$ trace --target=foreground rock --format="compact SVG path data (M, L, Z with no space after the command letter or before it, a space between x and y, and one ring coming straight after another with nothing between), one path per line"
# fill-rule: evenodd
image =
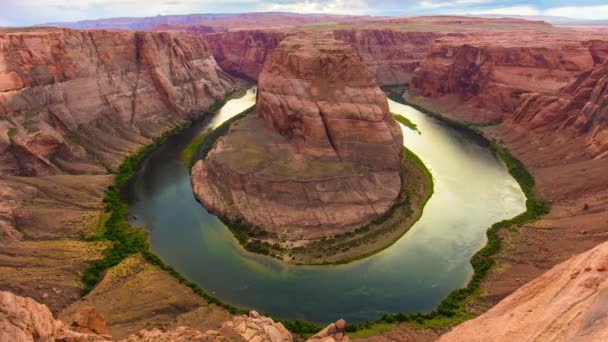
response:
M195 195L207 209L232 221L242 220L263 230L278 241L298 241L326 237L354 230L383 215L395 202L399 194L401 182L399 173L403 139L400 128L389 112L386 98L361 60L347 44L337 41L328 35L286 37L266 63L259 79L258 97L255 115L250 115L236 123L225 137L219 140L204 160L199 161L192 170L192 179Z
M20 297L8 292L0 291L0 341L53 341L57 340L62 341L107 341L111 340L110 336L96 333L84 333L76 332L59 320L54 319L49 309L44 305L37 302L30 298Z
M589 251L565 261L516 291L480 317L462 324L440 338L440 342L459 341L572 341L576 340L603 341L608 339L607 303L608 299L608 243L604 243Z
M48 308L30 298L21 297L8 292L0 291L0 341L104 341L117 340L108 335L104 318L96 310L92 305L81 308L69 321L71 325L55 319ZM252 310L248 315L235 316L221 324L217 330L209 330L203 331L185 326L180 326L170 329L153 328L140 331L121 340L132 342L142 341L151 342L169 341L246 342L293 342L294 339L289 331L280 323L275 322L270 318L262 316ZM318 341L331 342L348 342L349 338L345 334L345 320L340 320L331 324L307 341L314 342Z

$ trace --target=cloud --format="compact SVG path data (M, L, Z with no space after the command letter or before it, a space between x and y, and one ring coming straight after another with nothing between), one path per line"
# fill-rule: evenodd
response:
M196 0L25 0L0 0L3 4L0 13L0 25L30 25L48 22L69 21L127 16L149 16L173 14L204 13L231 13L279 11L306 13L393 15L411 14L415 15L426 14L463 14L542 15L563 16L586 19L608 19L608 6L604 0L578 0L576 7L564 0L547 1L543 0L524 1L520 0L349 0Z
M510 7L506 7L477 10L466 11L465 15L466 14L477 15L518 15L529 16L542 15L541 11L536 8L532 6L514 6Z
M550 8L542 12L544 15L557 16L568 17L580 19L587 19L591 20L604 19L608 19L608 5L600 5L596 6L570 6L562 7Z
M491 0L466 0L444 1L428 0L424 0L419 2L418 7L422 9L434 9L456 7L464 7L473 5L477 5L491 3L495 1Z
M266 7L268 11L279 11L299 13L315 13L338 14L369 14L372 9L368 1L362 0L342 0L316 1L309 0L305 1L296 1L288 3L269 3Z

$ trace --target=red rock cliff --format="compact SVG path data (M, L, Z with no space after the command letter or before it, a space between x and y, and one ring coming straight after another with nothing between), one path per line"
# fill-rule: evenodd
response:
M446 105L446 110L465 112L474 121L498 121L513 112L521 103L520 95L529 92L548 94L556 94L583 72L593 67L598 59L605 58L603 47L608 46L608 40L585 41L584 37L574 33L554 34L528 33L524 36L515 32L483 35L469 35L458 38L440 38L433 46L412 79L410 90L414 94L435 98Z
M399 127L390 114L385 96L377 86L373 77L350 46L327 35L303 36L291 36L282 41L265 65L259 79L257 115L250 115L233 126L225 137L218 141L206 158L196 164L192 172L192 180L195 194L208 210L233 220L242 219L269 232L282 240L313 239L349 231L366 224L387 211L397 198L400 188L399 162L402 149L402 135Z
M278 45L280 41L284 38L285 34L278 31L246 30L236 31L204 35L216 60L223 69L238 75L243 75L256 80L266 59Z
M11 30L0 31L0 170L0 174L27 175L44 175L64 173L105 173L105 168L115 168L123 157L165 130L193 115L200 113L216 100L221 99L232 87L232 80L220 70L203 39L182 34L133 32L82 31L52 29L32 29L23 31Z
M551 96L535 93L522 94L523 102L509 122L514 125L523 126L530 130L534 130L538 132L556 131L566 133L574 133L574 136L585 138L587 142L586 150L593 156L600 156L608 150L608 58L605 62L584 73L576 80L566 87L556 96Z
M438 32L412 32L384 29L379 30L367 29L351 30L338 30L334 31L335 38L349 43L358 53L376 79L379 85L401 84L408 83L417 67L426 56L434 40L444 35Z

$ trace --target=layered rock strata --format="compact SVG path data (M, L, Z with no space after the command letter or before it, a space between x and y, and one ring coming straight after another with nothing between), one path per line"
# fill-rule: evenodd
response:
M608 58L606 61L583 73L573 82L566 87L556 96L546 95L535 93L529 93L522 95L523 103L518 107L513 116L507 123L512 125L523 126L540 134L556 130L565 134L570 133L574 136L584 138L587 142L585 149L593 157L604 157L608 147Z
M472 117L472 121L491 122L501 121L515 111L522 102L521 94L533 92L548 95L554 95L580 75L608 57L605 49L608 45L608 40L604 39L593 39L593 34L587 36L573 30L555 33L528 32L524 37L521 33L513 32L482 34L470 34L457 37L444 37L437 40L412 78L410 89L413 94L433 98L452 112Z
M389 112L386 98L361 60L348 44L336 40L330 35L306 35L285 38L266 63L259 79L256 115L250 115L235 124L224 138L218 141L205 159L198 162L192 170L192 178L195 195L207 209L232 221L241 220L261 228L280 240L302 240L319 238L346 232L366 224L384 214L393 204L398 196L401 183L399 169L403 140L400 128Z
M336 39L349 43L357 52L370 71L375 77L378 85L389 85L409 83L415 71L428 53L435 39L442 37L445 33L437 32L415 32L385 29L351 29L349 30L335 30L333 33Z
M519 289L481 316L458 326L440 338L439 342L462 341L573 341L579 340L592 341L603 341L608 339L608 324L606 303L608 302L608 243L605 242L591 250L569 259Z
M130 32L83 31L51 29L0 30L0 174L35 176L63 174L104 174L107 168L116 168L123 157L168 129L196 114L202 113L208 106L224 97L233 87L233 82L217 65L203 38L181 34Z
M280 31L272 30L240 30L214 34L208 34L204 36L212 52L215 59L223 69L236 75L244 76L257 80L264 64L267 58L278 45L280 41L284 38L286 34Z
M56 314L81 297L83 270L103 257L107 243L87 240L97 233L104 210L102 199L113 178L107 171L116 168L124 158L166 131L205 111L214 102L224 98L235 86L235 80L222 71L216 63L205 41L199 37L175 33L82 31L42 28L25 29L0 29L0 268L0 289L31 297L47 305ZM138 297L138 306L106 311L111 316L129 317L127 323L118 318L109 320L108 330L132 333L152 317L144 308L148 305L159 312L173 313L154 317L159 325L174 321L177 307L184 313L205 307L210 315L204 318L215 329L215 318L229 316L223 309L212 306L160 270L142 261L140 267L132 267L133 278L146 274L157 283L150 287L157 288L166 283L163 293L155 292ZM132 293L117 291L112 299L120 302ZM181 292L179 303L162 300L163 296L170 296Z

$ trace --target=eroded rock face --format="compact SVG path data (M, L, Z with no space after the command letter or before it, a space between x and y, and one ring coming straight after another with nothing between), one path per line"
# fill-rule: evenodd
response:
M46 305L40 304L30 298L21 297L5 291L0 291L0 340L5 341L53 341L57 340L62 341L111 341L110 336L94 333L82 333L73 331L61 321L55 319Z
M267 58L278 45L281 40L285 37L285 34L279 31L269 30L242 30L236 31L204 35L207 41L215 59L223 69L237 75L242 75L253 79L257 79Z
M575 81L566 87L556 96L550 96L537 93L523 94L523 104L517 109L510 123L514 125L526 126L526 128L540 132L553 130L565 133L573 133L578 137L584 137L588 144L585 148L593 157L602 156L608 149L608 133L606 129L608 124L608 58L605 62L584 73Z
M35 176L66 173L75 174L103 174L107 168L115 168L124 157L163 132L191 116L202 112L215 101L224 97L232 88L233 81L217 65L203 38L183 34L136 32L81 31L53 29L0 30L0 174Z
M298 240L313 239L348 231L366 224L386 212L397 198L400 186L399 166L403 140L400 128L389 113L386 98L361 60L348 44L337 41L329 34L312 36L291 36L283 40L267 62L259 78L257 116L251 115L234 125L226 136L218 142L206 158L195 165L192 172L193 187L196 196L208 210L233 220L242 219L269 232L281 240Z
M438 32L412 32L384 29L377 30L371 29L339 30L334 31L335 38L349 43L357 52L370 71L376 78L378 85L388 85L409 83L414 72L426 56L434 40L445 34Z
M475 121L490 122L500 121L512 114L521 103L521 94L532 92L548 95L558 94L560 89L571 83L582 73L592 68L598 61L607 58L605 49L608 45L608 40L586 40L588 36L575 32L566 32L557 34L539 33L528 33L524 36L515 32L480 35L466 35L459 37L446 37L438 39L412 79L410 88L412 93L445 102L445 107L451 111L465 113Z
M519 289L481 316L458 326L440 338L440 342L457 341L571 341L577 340L603 341L608 339L607 305L608 301L608 243L605 242L586 252L564 262Z
M309 35L305 37L292 36L286 39L272 55L260 76L256 109L258 114L265 122L267 127L277 132L294 143L302 154L317 156L338 157L341 161L356 162L375 169L397 170L403 142L400 128L390 114L385 95L379 88L364 64L349 45L339 42L328 36L316 37Z

